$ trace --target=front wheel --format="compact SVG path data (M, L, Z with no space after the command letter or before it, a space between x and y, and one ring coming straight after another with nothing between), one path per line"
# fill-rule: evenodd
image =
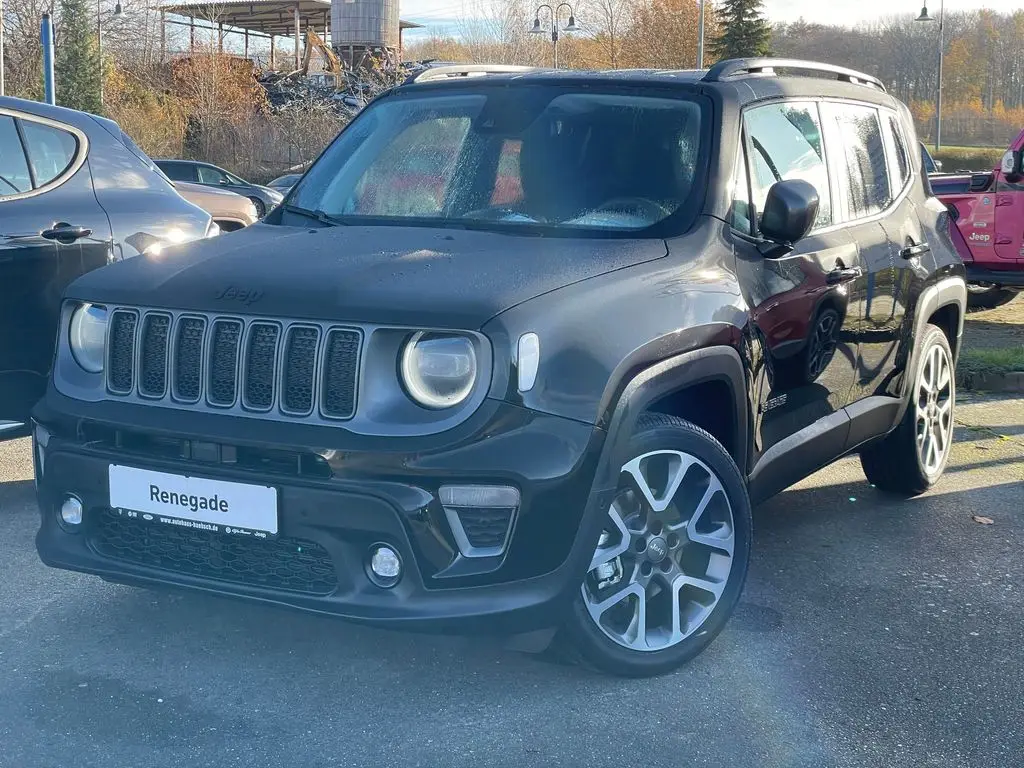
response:
M861 451L861 463L867 479L879 489L904 495L918 495L930 488L941 476L948 461L953 441L956 383L951 349L943 331L934 325L927 325L921 343L918 365L911 387L910 398L905 415L899 426L885 438Z
M705 431L682 419L659 414L642 415L630 444L630 459L621 469L619 490L611 505L593 557L562 634L584 661L601 670L622 676L643 677L671 671L700 653L721 631L737 603L747 572L751 538L751 511L744 480L736 464L718 441Z
M266 207L262 201L258 198L254 197L249 197L254 206L256 210L256 214L258 219L262 219L266 212Z
M968 284L967 307L972 310L992 309L1006 304L1012 301L1019 294L1016 290L1004 288L995 285L979 284Z

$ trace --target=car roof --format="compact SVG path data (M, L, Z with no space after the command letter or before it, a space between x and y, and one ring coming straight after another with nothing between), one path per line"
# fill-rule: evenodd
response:
M892 107L897 104L878 79L868 74L824 63L790 59L756 58L723 61L706 70L632 69L610 70L569 70L491 65L454 65L428 68L409 77L397 90L404 91L432 88L472 88L482 83L512 86L546 85L619 86L673 88L694 91L716 91L726 98L741 104L778 96L802 98L833 98L854 99Z
M37 101L8 96L0 96L0 108L8 109L65 123L84 130L93 127L97 120L104 120L105 118L81 111Z

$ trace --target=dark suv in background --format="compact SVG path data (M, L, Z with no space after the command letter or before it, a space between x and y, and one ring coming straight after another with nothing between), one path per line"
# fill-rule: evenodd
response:
M0 423L0 437L11 436L27 422L30 409L43 394L53 355L63 289L82 273L146 252L156 254L163 246L200 238L218 231L208 214L180 197L152 162L112 121L90 114L11 97L0 97Z
M726 623L743 587L751 544L751 506L846 454L858 452L870 482L899 494L921 494L942 474L953 438L954 371L966 298L964 270L949 239L948 211L928 193L910 113L870 75L804 61L724 61L706 72L573 72L463 66L430 69L371 103L351 122L267 220L222 240L185 248L163 262L136 260L80 279L66 291L53 381L35 412L34 446L42 521L36 544L45 563L131 584L165 584L275 603L391 627L555 634L586 662L614 673L645 676L674 668L706 647Z

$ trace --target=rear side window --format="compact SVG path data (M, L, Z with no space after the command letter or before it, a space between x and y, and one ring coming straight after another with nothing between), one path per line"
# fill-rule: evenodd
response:
M829 177L824 152L821 124L816 103L810 102L786 102L750 109L745 114L745 124L749 142L752 202L758 212L762 212L771 186L782 180L801 179L813 185L818 193L820 202L815 228L825 227L833 222Z
M900 189L905 186L910 177L910 163L905 141L903 136L898 117L895 115L890 115L888 119L888 123L891 133L895 150L895 157L899 174Z
M836 124L842 149L841 156L845 161L845 171L839 179L845 194L847 211L849 219L858 219L874 215L887 208L893 198L886 159L886 153L877 109L865 106L840 104L825 104L827 111Z
M183 163L164 162L157 164L169 178L174 181L183 181L190 182L196 180L195 171L195 167L191 165Z
M30 191L32 187L28 166L19 135L13 118L8 116L0 116L0 198Z
M27 152L34 174L36 186L42 186L62 175L74 161L78 146L78 141L74 135L66 131L47 125L22 119L21 124Z

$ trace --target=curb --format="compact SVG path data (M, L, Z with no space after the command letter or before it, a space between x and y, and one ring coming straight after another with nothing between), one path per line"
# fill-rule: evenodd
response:
M1010 372L1006 373L981 373L959 374L957 383L960 388L966 390L997 392L1007 392L1024 393L1024 372Z

